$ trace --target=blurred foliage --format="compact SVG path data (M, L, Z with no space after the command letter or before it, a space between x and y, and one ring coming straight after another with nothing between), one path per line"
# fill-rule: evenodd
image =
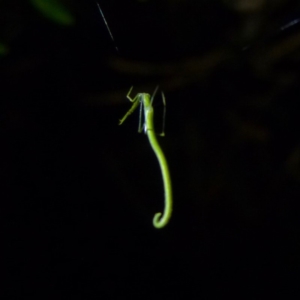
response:
M75 23L75 19L71 12L64 3L64 1L62 0L30 0L30 1L34 7L46 17L52 21L59 24L69 26L74 24Z
M2 43L0 43L0 56L2 56L6 55L9 51L8 47L4 44Z

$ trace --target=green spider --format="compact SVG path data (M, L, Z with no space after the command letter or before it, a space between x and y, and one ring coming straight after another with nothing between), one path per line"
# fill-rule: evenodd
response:
M134 104L132 106L120 121L119 124L120 125L126 120L129 115L133 113L136 108L140 105L139 132L142 132L144 129L144 133L147 134L150 144L158 160L161 170L163 180L165 196L165 208L163 214L159 212L154 215L153 222L154 227L158 228L162 228L167 225L171 217L172 211L172 194L171 179L169 170L167 162L164 154L157 140L154 129L154 110L152 105L154 97L157 91L158 87L157 86L152 96L146 93L138 93L133 99L129 96L133 88L131 87L126 97ZM164 106L164 118L165 116L165 111L166 103L164 94L162 92L162 98ZM144 123L142 126L142 112L144 109ZM163 137L164 133L161 134Z

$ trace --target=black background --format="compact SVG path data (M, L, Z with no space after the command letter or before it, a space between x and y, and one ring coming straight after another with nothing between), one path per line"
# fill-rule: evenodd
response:
M5 299L36 296L54 299L78 298L82 299L131 297L165 299L194 297L204 299L216 297L263 299L283 292L287 300L297 296L300 253L299 199L300 193L299 85L300 47L300 6L298 1L232 1L171 1L163 0L135 1L113 0L100 3L116 42L111 40L95 1L62 1L76 21L73 25L66 26L47 18L27 0L0 1L0 41L7 46L7 53L0 56L1 212L1 242ZM169 225L159 231L152 226L152 218L156 212L163 210L163 191L159 166L144 134L137 134L138 113L133 114L120 128L118 121L131 106L125 95L133 84L135 93L142 92L152 93L157 83L165 93L167 101L166 136L159 139L170 166L174 197L174 211ZM159 132L161 101L158 94L154 104ZM282 28L293 20L296 24Z

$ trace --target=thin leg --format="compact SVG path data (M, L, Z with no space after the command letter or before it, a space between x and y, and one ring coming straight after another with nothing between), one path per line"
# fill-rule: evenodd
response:
M156 94L159 87L160 86L156 86L156 87L153 93L151 99L151 103L150 101L151 105L152 106L154 98Z
M165 128L166 112L166 103L165 96L163 92L161 92L162 96L162 101L164 106L163 111L163 119L162 130L162 134L161 132L160 136L165 136Z
M130 96L130 94L133 88L133 86L132 86L129 91L127 95L126 94L126 98L132 102L136 101L135 100L135 97L133 100Z
M140 104L139 97L140 94L138 94L132 99L130 96L130 94L133 88L133 86L132 86L129 91L127 95L126 94L127 99L131 101L132 102L133 102L132 106L127 112L122 119L119 120L119 125L121 125L127 118L130 114L132 114L139 104Z
M140 101L140 105L139 118L139 124L138 131L140 134L143 130L142 120L143 110L143 101ZM139 101L138 99L137 101Z

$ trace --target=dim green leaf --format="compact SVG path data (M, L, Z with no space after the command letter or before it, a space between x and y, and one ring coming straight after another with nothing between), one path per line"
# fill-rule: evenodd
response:
M0 56L2 56L6 55L9 51L8 47L4 44L0 42Z
M38 10L46 17L51 20L57 23L64 25L73 25L75 21L75 20L73 16L69 10L58 0L30 0L33 6Z

